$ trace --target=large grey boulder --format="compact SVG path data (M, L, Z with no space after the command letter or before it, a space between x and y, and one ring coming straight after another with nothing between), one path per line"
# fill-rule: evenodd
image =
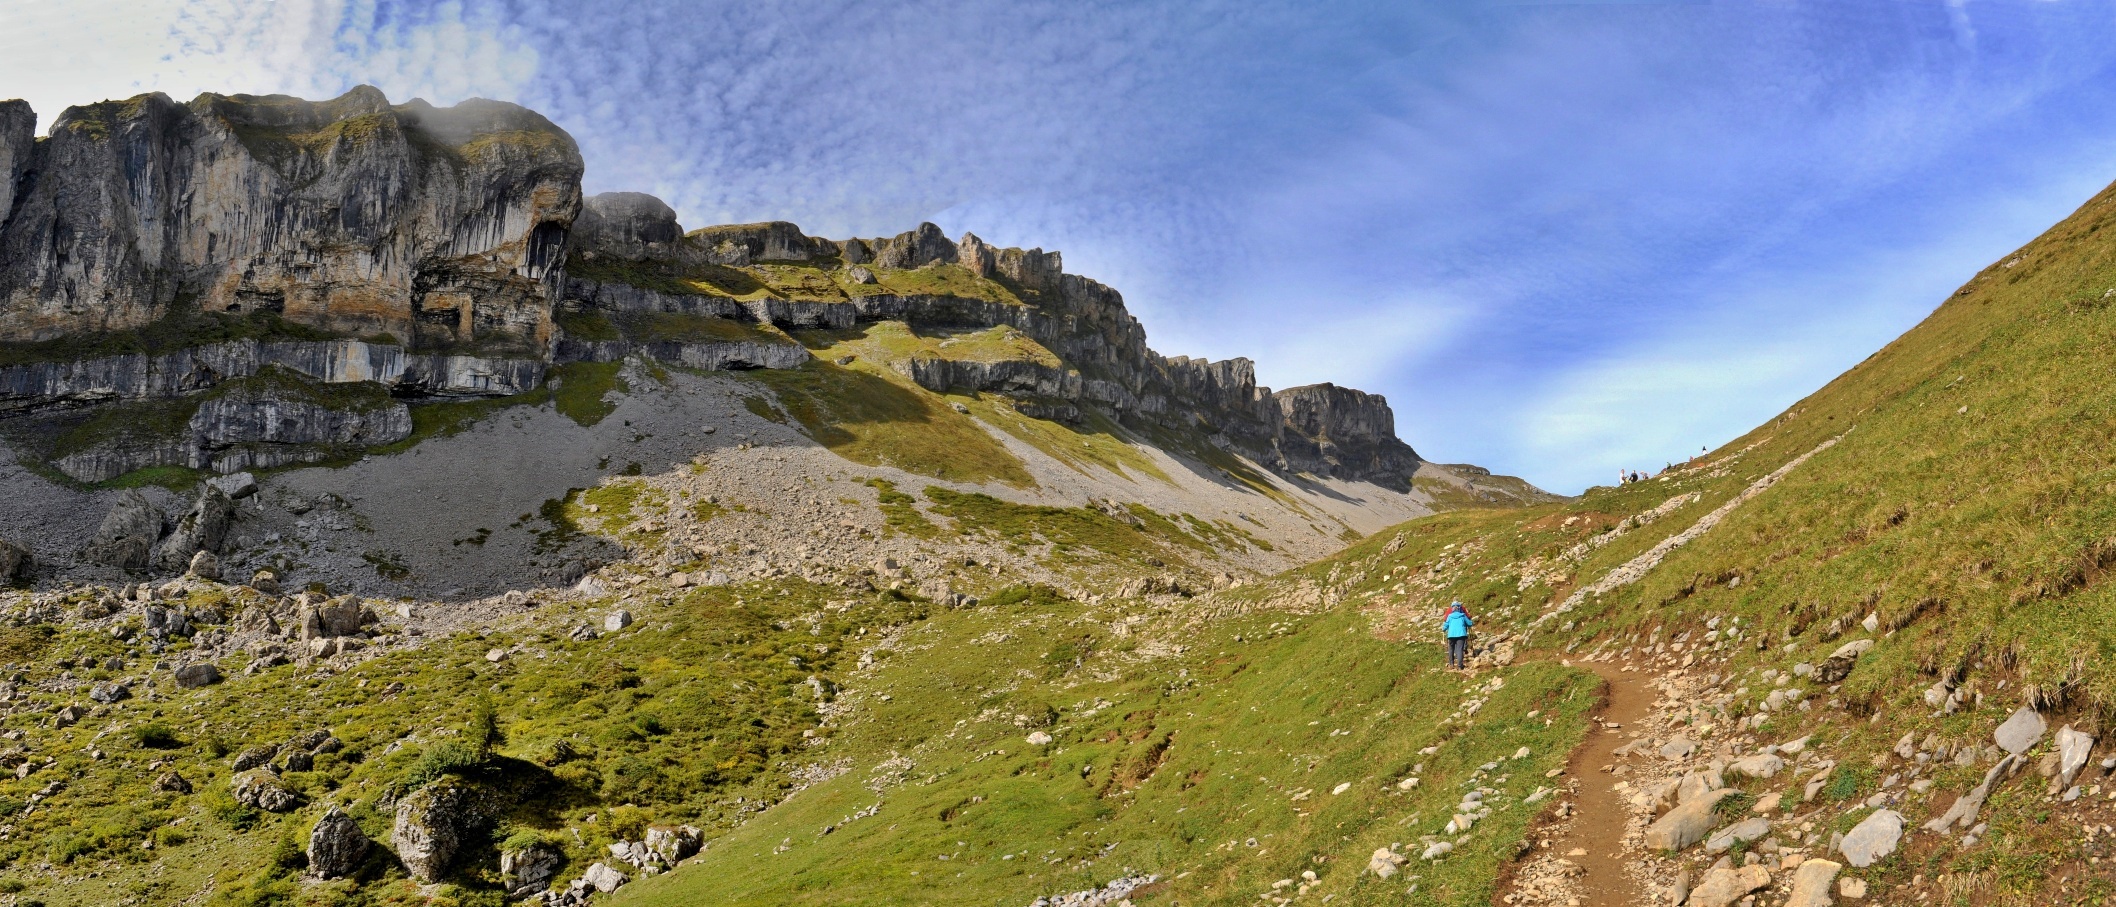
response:
M1759 753L1734 762L1727 769L1735 774L1757 779L1769 779L1782 770L1785 764L1781 757L1770 753Z
M312 829L307 850L310 875L324 879L340 878L352 874L367 855L372 843L353 819L333 805Z
M201 491L199 498L156 549L154 558L155 566L168 571L187 571L194 556L201 552L218 553L222 547L235 512L234 502L216 487L207 484Z
M166 515L137 489L125 491L118 496L83 552L84 560L126 569L140 569L148 566L157 541L161 538Z
M1716 764L1703 770L1691 772L1684 775L1676 787L1676 798L1678 803L1687 803L1700 799L1725 786Z
M1894 852L1901 838L1904 825L1904 817L1895 811L1883 809L1877 811L1863 820L1844 837L1838 848L1851 866L1865 869Z
M1680 851L1704 840L1719 822L1715 810L1720 801L1733 794L1733 790L1722 789L1701 796L1676 807L1650 825L1645 832L1644 845L1648 850L1665 851Z
M2013 755L2023 755L2038 742L2046 731L2046 722L2033 708L2022 706L1994 731L1994 739L2000 748Z

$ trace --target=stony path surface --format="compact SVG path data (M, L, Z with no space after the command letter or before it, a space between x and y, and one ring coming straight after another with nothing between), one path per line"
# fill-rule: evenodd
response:
M1499 902L1505 904L1557 904L1575 907L1622 907L1650 903L1649 893L1637 873L1634 846L1640 832L1624 795L1615 787L1621 776L1607 770L1623 762L1617 751L1632 739L1626 732L1645 720L1655 707L1656 693L1646 674L1615 664L1586 664L1604 680L1605 705L1594 717L1597 725L1567 763L1565 788L1571 796L1554 807L1559 818L1533 836L1534 854L1526 858Z

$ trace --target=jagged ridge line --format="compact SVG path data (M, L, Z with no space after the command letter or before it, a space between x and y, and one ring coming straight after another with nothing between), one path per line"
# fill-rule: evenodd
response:
M1729 501L1702 517L1689 528L1656 544L1653 548L1615 568L1594 583L1573 592L1561 605L1538 618L1535 623L1540 624L1552 617L1572 610L1589 595L1600 595L1636 581L1659 565L1669 553L1709 531L1742 504L1763 493L1812 457L1833 446L1845 436L1841 434L1827 440L1752 483Z

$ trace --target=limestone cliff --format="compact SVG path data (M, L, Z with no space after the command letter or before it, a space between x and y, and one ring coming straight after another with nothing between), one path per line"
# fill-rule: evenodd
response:
M386 334L419 347L481 346L539 352L551 336L550 303L568 229L579 208L582 162L572 139L533 111L483 99L439 109L420 101L394 106L375 88L362 86L331 102L209 93L182 105L159 93L66 109L46 137L24 146L18 122L29 113L19 102L0 110L0 170L15 173L0 225L0 340L35 340L81 332L139 328L185 308L208 312L273 312L292 322L351 335Z

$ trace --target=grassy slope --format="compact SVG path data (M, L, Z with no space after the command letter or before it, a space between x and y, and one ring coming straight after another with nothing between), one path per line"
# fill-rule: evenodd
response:
M1489 903L1497 866L1523 837L1532 810L1518 804L1583 734L1583 715L1594 701L1592 677L1546 664L1516 668L1480 717L1449 721L1464 696L1464 681L1437 670L1438 650L1378 642L1360 617L1344 610L1308 614L1268 611L1183 628L1171 614L1147 612L1149 625L1176 629L1186 651L1111 632L1126 608L1018 604L946 616L921 627L863 683L852 715L825 755L846 761L846 773L802 793L713 844L696 865L622 889L615 904L1024 904L1038 896L1093 888L1125 875L1155 873L1165 881L1131 898L1141 904L1245 901L1312 870L1321 886L1309 894L1346 903ZM1361 871L1374 849L1400 842L1415 855L1421 836L1437 834L1476 767L1495 760L1504 764L1499 810L1449 859L1386 882ZM1054 744L1032 747L1025 736L1052 712ZM1391 786L1422 763L1423 785L1408 793ZM1505 761L1524 745L1530 758ZM845 820L872 806L872 817Z
M2103 581L2115 561L2116 413L2107 394L2116 353L2116 238L2099 232L2116 217L2116 193L2105 192L2035 242L1976 276L1923 323L1769 423L1663 480L1591 491L1577 500L1515 511L1447 514L1399 526L1303 572L1322 596L1367 602L1396 632L1422 632L1431 609L1459 597L1487 616L1486 629L1520 632L1557 601L1694 522L1757 479L1832 438L1842 438L1640 579L1536 626L1534 644L1585 653L1626 649L1731 617L1745 626L1740 644L1710 643L1709 670L1746 680L1754 671L1819 662L1842 643L1866 635L1857 622L1876 614L1883 639L1835 693L1842 708L1775 715L1760 734L1768 739L1818 731L1849 766L1846 796L1871 794L1881 775L1862 767L1907 731L1955 742L1988 741L1989 730L2024 701L2055 711L2054 721L2106 731L2116 700L2116 673L2094 668L2116 650L2115 587ZM2003 789L1987 812L1997 830L1988 844L1968 852L1919 846L1883 866L1874 880L1885 889L1916 876L1968 878L2007 899L2050 894L2080 842L2052 822L2033 781ZM1944 676L1985 695L1984 706L1939 716L1919 696ZM1574 562L1564 552L1680 495L1698 495L1645 527L1621 532ZM1982 766L1936 772L1940 792L1960 791L1982 776ZM1914 800L1904 812L1922 822L1930 806ZM1736 701L1730 714L1746 714L1754 703Z

